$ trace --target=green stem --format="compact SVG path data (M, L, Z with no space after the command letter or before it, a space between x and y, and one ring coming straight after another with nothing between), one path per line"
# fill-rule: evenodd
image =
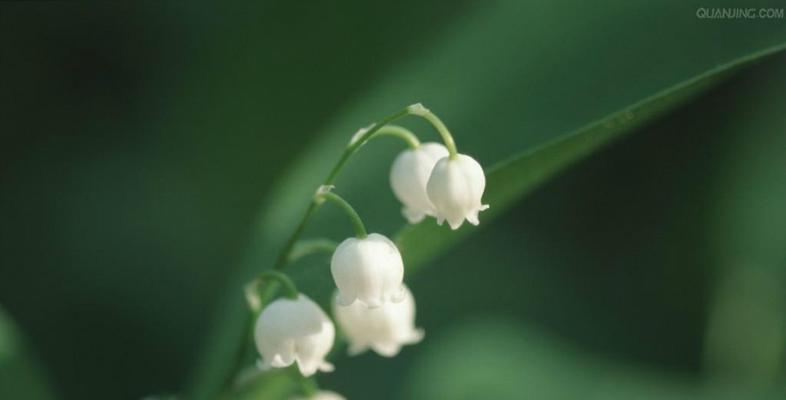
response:
M409 106L409 113L423 118L433 125L441 136L445 145L448 150L450 159L454 159L458 156L456 145L454 140L447 127L436 115L419 103Z
M287 264L292 263L306 256L320 252L332 253L336 248L338 244L334 241L327 239L312 239L308 240L302 240L297 242L293 248L287 260Z
M410 109L412 105L385 118L378 123L375 123L360 131L359 136L357 133L356 135L347 147L339 160L329 174L323 185L332 185L335 181L339 173L351 156L375 134L382 128L390 123L411 113Z
M397 137L405 141L410 148L414 149L418 148L420 144L419 140L415 134L409 130L403 127L395 125L385 125L378 130L374 136L375 137L385 135Z
M274 266L274 270L281 270L285 268L289 259L292 249L303 232L308 222L315 213L320 204L311 200L304 216L293 233L288 240L280 254Z
M348 202L338 195L329 191L319 191L315 197L315 202L321 202L327 200L333 202L344 210L352 223L357 237L362 239L367 237L367 233L361 218L351 205Z
M394 121L412 113L411 108L414 106L409 106L399 111L390 115L367 128L354 138L345 149L338 161L329 173L322 185L332 185L345 165L352 155L376 133L383 127ZM293 247L302 234L309 221L313 216L318 208L321 204L317 202L311 201L304 215L294 231L285 244L274 265L274 269L281 270L285 268Z
M260 298L259 290L262 285L272 281L280 283L286 297L293 300L297 298L299 294L299 292L291 279L284 273L272 270L267 270L261 273L260 273L258 277L246 285L245 290L246 299L252 312L256 314L262 310L262 301Z
M243 331L248 332L246 339L237 350L234 359L233 373L228 375L225 380L223 394L220 399L231 398L228 394L232 389L234 383L238 372L241 371L246 364L247 356L251 351L252 345L254 342L254 320L257 318L245 318ZM260 312L252 309L253 316L255 317ZM248 292L245 293L248 297Z

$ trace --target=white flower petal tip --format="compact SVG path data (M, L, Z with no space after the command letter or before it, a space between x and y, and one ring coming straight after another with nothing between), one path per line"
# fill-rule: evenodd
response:
M400 296L404 270L401 256L393 241L382 235L373 233L364 238L350 238L343 241L336 249L331 260L331 272L339 293L337 299L337 303L342 306L350 306L358 302L366 307L377 308Z
M390 173L390 182L392 190L397 199L404 205L402 213L409 223L414 224L420 222L427 216L434 216L434 207L427 194L427 185L433 169L437 162L448 155L448 150L441 143L422 143L418 148L403 150L393 162Z
M422 341L425 336L425 330L423 329L416 329L410 337L405 344L416 344Z
M319 371L327 372L332 370L333 366L324 360L334 344L335 334L335 327L323 310L307 296L301 294L295 299L280 298L264 308L257 321L255 328L255 340L257 348L262 357L257 364L258 368L263 371L273 368L284 368L296 363L301 373L305 376L309 376Z
M420 342L424 336L424 331L415 327L415 303L413 295L406 286L402 286L403 298L399 303L389 302L377 308L369 308L359 303L355 303L349 306L334 305L334 313L337 322L345 334L349 342L348 354L353 355L359 354L370 348L378 354L385 357L392 357L398 354L402 346Z
M310 376L318 372L333 372L335 368L333 364L326 362L322 362L321 364L309 363L298 363L298 368L301 374L306 377Z
M401 345L394 343L381 343L372 346L373 350L379 355L384 357L391 358L397 355L400 351Z
M423 212L413 210L403 206L402 210L402 214L409 224L416 224L421 222L427 215Z
M321 364L319 368L319 371L324 372L328 372L326 373L332 372L335 370L335 366L331 363L327 362L325 362Z
M337 393L330 391L319 391L309 397L297 397L291 399L293 400L346 400L346 398L342 396Z
M467 155L459 154L456 158L444 157L437 162L432 171L426 187L428 197L434 207L434 215L441 226L445 220L453 230L459 229L465 220L474 225L479 225L478 213L489 208L489 206L482 204L481 200L486 184L484 172L479 163Z

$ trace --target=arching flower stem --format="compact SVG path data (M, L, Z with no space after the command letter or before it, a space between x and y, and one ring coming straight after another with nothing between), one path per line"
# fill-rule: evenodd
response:
M432 112L420 103L416 103L408 107L409 114L419 116L425 119L432 124L441 136L445 145L448 150L450 159L455 159L458 154L455 142L451 134L445 124Z
M420 116L433 125L441 136L451 159L455 159L458 155L456 146L452 136L443 122L433 113L420 103L416 103L388 116L380 121L358 131L348 144L341 156L322 183L323 187L333 185L344 167L353 154L362 146L381 131L383 135L403 136L411 148L415 143L420 144L414 134L410 136L397 127L388 124L408 115ZM311 201L303 217L294 231L285 244L274 265L274 269L281 270L285 268L290 258L290 254L304 231L308 223L322 203L315 201Z
M420 141L414 133L407 129L403 127L396 125L385 125L377 131L374 137L386 135L387 136L391 136L399 138L406 142L408 146L412 149L417 149L420 145Z
M300 259L309 255L322 252L327 253L332 253L337 247L338 243L332 240L323 238L321 239L305 239L297 242L290 253L287 263L292 263Z
M284 296L290 299L296 299L299 293L293 281L285 274L277 271L269 270L263 272L255 279L249 282L244 288L246 300L251 311L256 315L261 311L263 306L259 291L262 286L269 282L275 281L279 283L284 291Z
M396 136L402 138L412 148L416 148L421 144L416 136L409 131L401 127L387 125L407 115L415 115L424 118L434 126L442 137L451 159L455 158L457 154L456 146L452 136L442 121L421 104L417 103L409 106L357 132L323 182L322 187L328 187L334 184L339 174L353 154L369 140L378 134ZM283 270L288 264L302 255L292 253L294 249L310 220L324 201L311 201L302 218L280 252L272 269L264 272L256 279L246 286L246 298L252 311L256 315L261 311L262 305L259 292L260 286L265 278L277 280L283 285L289 298L297 298L298 292L291 280L285 275L277 271ZM243 355L247 353L244 345L237 357L237 371L242 367ZM358 224L353 220L357 232L362 234L362 238L367 235L358 215ZM271 295L268 287L265 295ZM231 384L231 375L226 383ZM316 246L315 249L325 246ZM315 251L309 250L306 254Z
M412 113L410 106L401 110L382 119L379 123L375 123L366 128L360 130L352 139L337 162L321 185L326 186L334 184L339 174L352 155L376 133L385 126L394 121ZM322 203L311 201L303 217L294 231L285 244L274 265L274 269L281 270L285 268L288 263L289 255L305 229L308 223Z
M353 226L357 238L363 239L368 236L367 232L361 218L351 205L348 202L338 195L330 191L330 188L322 186L318 191L314 198L315 202L331 201L340 207L348 216Z

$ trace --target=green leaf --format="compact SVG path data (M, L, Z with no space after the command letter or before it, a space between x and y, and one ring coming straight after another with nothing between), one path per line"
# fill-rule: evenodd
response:
M561 171L621 136L633 132L642 125L665 113L678 107L739 69L785 49L786 44L757 52L724 64L660 92L575 132L567 134L541 146L501 162L488 169L487 191L484 200L493 206L481 215L484 224L503 213L522 197ZM417 225L408 225L401 229L396 240L405 258L405 264L410 274L430 259L448 248L474 229L466 225L455 232L430 220ZM294 271L296 280L307 280L318 272L301 268ZM318 279L318 286L330 286L330 280Z
M504 2L479 8L468 18L460 19L437 45L413 51L413 55L326 127L324 133L298 156L269 196L258 221L245 262L228 284L228 297L202 359L189 385L190 398L213 398L227 377L248 323L239 291L245 281L269 267L305 208L310 197L355 130L414 101L421 101L441 116L452 129L461 150L465 149L485 165L549 140L621 107L700 73L681 90L658 101L636 103L590 127L594 134L570 134L535 152L512 159L507 167L489 169L488 198L492 208L480 217L485 223L546 179L620 135L677 106L738 67L780 49L747 54L786 41L786 33L776 25L761 25L761 29L749 29L742 25L700 25L691 9L653 10L655 20L668 20L671 26L670 34L682 38L678 45L668 46L653 37L651 30L639 26L640 7L623 3L602 12L596 6L577 3L568 7L535 9L519 2ZM337 191L355 206L371 231L388 232L401 226L394 198L380 194L387 184L384 178L395 147L368 145L355 157L337 184ZM469 227L453 233L430 222L406 229L398 236L410 272L458 239ZM332 288L325 264L296 265L288 270L300 289L324 305ZM348 233L346 224L325 210L310 228L306 236L340 238ZM612 27L625 18L627 41L585 35L599 26ZM582 22L557 32L546 20L564 21L566 10L581 17ZM727 38L724 47L708 45ZM642 74L658 62L656 72ZM587 51L603 53L602 60ZM570 111L550 106L571 106ZM533 20L531 24L522 22L525 17Z
M489 168L487 174L487 188L483 201L491 205L490 209L481 213L481 222L485 224L497 217L522 197L558 173L620 137L633 131L644 124L665 113L676 108L741 68L784 50L786 46L781 45L754 53L717 67L691 79L673 86L596 122L529 151L524 152ZM456 232L436 225L431 219L417 225L408 225L401 229L395 240L405 258L405 264L410 272L476 229L466 224Z

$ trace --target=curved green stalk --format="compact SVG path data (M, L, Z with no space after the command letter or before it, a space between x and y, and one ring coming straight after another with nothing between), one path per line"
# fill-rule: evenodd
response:
M382 136L384 135L397 137L405 141L411 149L415 149L420 146L420 142L416 135L412 132L406 128L396 125L385 125L378 130L374 137Z
M258 312L262 310L262 305L259 294L259 288L264 284L271 281L275 281L279 283L283 289L285 297L291 299L295 299L298 297L299 293L294 283L286 274L272 270L268 270L263 272L255 279L247 284L245 288L246 299L252 311Z
M401 110L382 119L379 123L375 123L366 128L360 130L352 139L333 168L321 185L325 186L332 185L347 162L353 154L375 134L385 126L394 121L407 115L414 114L412 105ZM320 205L320 202L312 201L295 230L289 238L281 251L273 268L277 270L281 270L286 267L289 256L295 244L299 239L308 223Z
M343 209L349 218L353 226L355 233L358 238L363 239L368 236L367 232L361 218L351 205L347 201L337 194L330 192L329 188L323 191L321 187L320 190L315 196L315 201L318 202L331 201Z
M422 117L432 124L441 136L445 145L448 150L450 159L455 159L458 154L455 142L451 134L445 124L432 112L420 103L417 103L409 106L409 110L410 114Z
M321 252L332 253L336 248L338 244L335 241L327 239L310 239L308 240L303 240L299 241L294 245L287 261L287 263L292 263L302 258L315 253Z

